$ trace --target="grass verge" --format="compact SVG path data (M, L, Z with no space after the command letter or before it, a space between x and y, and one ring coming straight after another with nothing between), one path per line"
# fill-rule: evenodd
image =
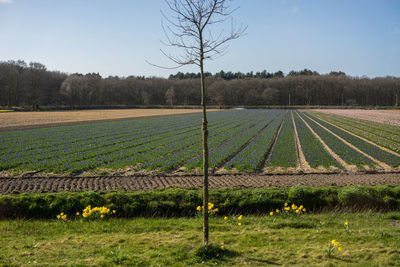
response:
M159 218L113 219L102 221L86 221L72 220L65 222L54 220L8 220L0 221L0 265L7 266L39 265L88 266L111 266L115 265L132 266L161 266L216 265L237 266L248 265L255 266L276 265L291 266L295 265L306 266L400 266L400 212L379 213L371 212L350 213L342 211L317 214L305 214L298 216L243 216L242 226L220 217L213 217L210 221L210 240L214 244L213 249L220 257L207 258L202 256L200 248L202 233L201 218ZM336 240L344 250L335 250L329 258L324 252L332 240ZM344 221L349 222L350 230L348 234L344 229Z

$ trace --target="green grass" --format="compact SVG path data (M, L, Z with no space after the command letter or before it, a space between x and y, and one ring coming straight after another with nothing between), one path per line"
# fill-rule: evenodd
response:
M299 216L281 217L270 216L256 217L243 217L241 228L235 223L226 222L222 217L210 218L210 237L213 244L219 246L223 243L227 252L218 259L207 260L203 265L211 265L240 266L245 265L258 266L271 264L287 266L297 265L304 266L375 266L400 265L400 212L383 213L369 212L356 213L336 212L319 214L307 214ZM69 221L65 223L54 220L8 220L0 221L0 264L5 266L38 265L88 266L92 265L101 266L123 265L130 266L184 266L201 264L201 259L195 254L202 241L201 222L199 218L148 219L138 218L134 219L111 219L107 221ZM342 252L335 251L329 259L324 252L333 238L343 246ZM351 228L350 235L345 232L343 225L347 219Z

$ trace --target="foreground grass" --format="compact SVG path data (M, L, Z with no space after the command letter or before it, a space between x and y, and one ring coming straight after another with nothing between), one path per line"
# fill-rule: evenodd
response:
M234 251L235 256L203 262L195 256L196 249L201 243L201 220L196 218L152 219L111 219L107 221L95 221L83 222L71 220L66 223L54 220L42 221L10 220L0 221L0 265L7 266L35 265L100 266L120 265L137 266L182 266L202 264L211 265L266 265L270 264L287 266L298 265L340 265L369 266L400 265L400 212L383 213L367 212L360 213L332 212L320 214L309 214L287 217L266 216L260 217L243 217L242 226L238 226L236 221L226 221L221 217L211 218L211 241L218 245L224 244L226 251ZM324 252L333 238L343 247L343 251L335 251L329 259ZM347 235L343 225L346 220L350 223L351 233Z

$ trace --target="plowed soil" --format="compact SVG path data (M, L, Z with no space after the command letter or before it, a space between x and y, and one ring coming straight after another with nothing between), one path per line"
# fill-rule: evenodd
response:
M194 188L198 189L202 188L202 176L148 175L143 176L110 176L88 177L54 177L0 178L0 194L14 194L26 192L31 193L59 192L68 191L110 191L114 190L125 191L142 191L166 188ZM295 175L259 175L255 174L225 175L214 175L209 178L211 189L222 188L257 188L280 187L288 187L297 185L310 186L338 186L361 185L400 185L400 173L387 173L385 174L317 174Z
M119 109L117 110L98 110L64 111L38 112L12 112L0 113L0 132L7 131L27 129L69 125L92 122L109 121L138 118L171 115L195 113L201 112L201 109ZM216 110L209 109L208 112Z

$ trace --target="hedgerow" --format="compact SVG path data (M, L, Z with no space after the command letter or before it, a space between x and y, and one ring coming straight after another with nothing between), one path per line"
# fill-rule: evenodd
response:
M71 214L82 211L87 205L98 206L105 206L110 209L118 211L117 216L125 218L136 217L167 217L194 216L193 212L202 202L202 194L201 190L179 189L167 189L163 190L140 192L73 192L29 194L25 193L13 195L0 195L0 219L23 218L37 218L42 219L53 218L61 211ZM246 189L219 189L210 191L210 201L219 207L218 215L237 214L265 214L267 211L282 207L285 202L292 203L300 203L306 207L308 211L318 211L334 209L355 210L370 210L383 211L400 209L400 186L379 186L319 187L304 187L300 186L288 188Z

